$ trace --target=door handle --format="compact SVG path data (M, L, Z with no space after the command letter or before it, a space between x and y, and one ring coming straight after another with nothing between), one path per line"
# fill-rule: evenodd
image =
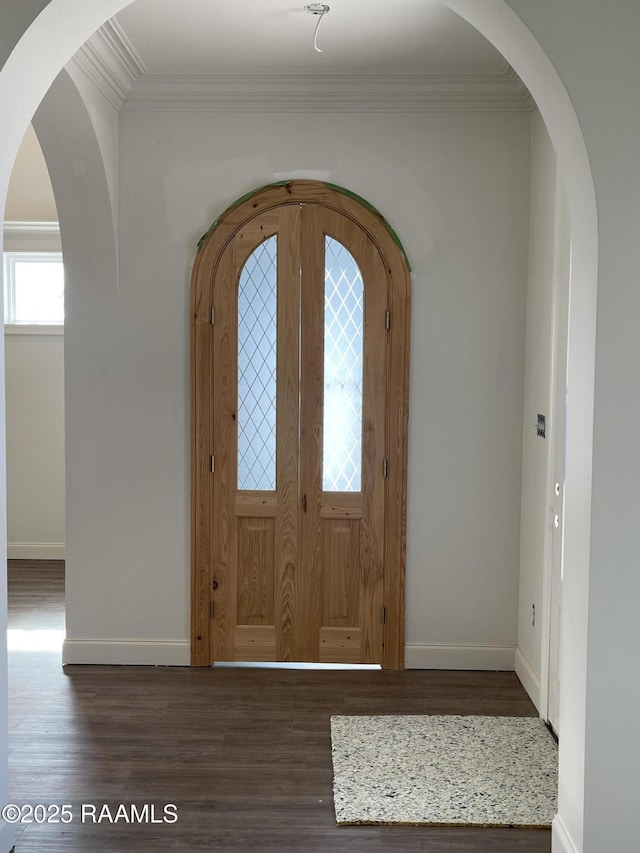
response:
M303 511L306 513L307 511L307 497L306 493L304 494L303 494L301 502Z

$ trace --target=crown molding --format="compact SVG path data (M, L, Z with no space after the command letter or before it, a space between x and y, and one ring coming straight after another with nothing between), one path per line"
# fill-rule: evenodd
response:
M228 75L147 75L144 61L116 19L112 18L91 36L71 60L117 110L133 111L236 112L376 112L408 113L438 111L531 111L534 103L527 89L508 64L500 72L479 74L353 75L234 74Z
M5 221L3 226L4 234L4 251L50 251L57 252L61 251L61 242L59 226L58 222L18 221Z
M381 112L404 113L439 111L530 111L534 105L527 88L508 65L502 72L481 75L465 74L320 76L314 75L144 75L134 81L122 105L123 111L246 112Z
M112 18L96 31L77 52L70 62L80 69L112 105L117 111L121 107L134 81L146 73L146 65L116 18Z

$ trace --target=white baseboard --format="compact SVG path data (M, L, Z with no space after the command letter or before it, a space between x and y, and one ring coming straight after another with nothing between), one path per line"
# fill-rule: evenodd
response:
M120 641L108 640L73 640L65 639L63 646L63 665L72 664L121 665L172 666L190 666L190 642L170 642L159 640L124 640Z
M7 559L42 560L65 560L65 543L8 543L7 548Z
M515 651L515 672L532 701L538 711L540 711L541 697L541 687L540 678L535 672L518 646Z
M514 671L515 646L477 646L430 644L410 644L405 645L405 665L407 669L436 669Z
M15 824L8 824L0 821L0 853L10 853L13 849L17 839L18 829Z
M552 823L552 853L581 853L571 839L559 815L556 815Z

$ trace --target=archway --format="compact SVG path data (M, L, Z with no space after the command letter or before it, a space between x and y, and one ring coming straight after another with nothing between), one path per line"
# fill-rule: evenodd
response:
M42 147L57 204L62 246L65 257L65 290L73 305L65 320L65 351L80 350L87 345L87 332L92 336L91 346L100 346L100 336L108 337L108 330L93 319L104 312L107 300L113 302L117 294L118 264L111 195L102 153L88 109L75 84L66 70L61 70L33 117L33 125ZM79 472L95 464L92 436L106 415L98 399L87 405L93 380L90 374L84 372L79 362L65 358L65 387L83 391L73 394L65 393L66 471L67 487L73 493ZM83 573L83 561L74 557L73 537L68 537L65 565L67 607L67 633L73 636L74 615L83 604L74 599L74 577ZM67 529L80 530L83 526L81 503L67 501ZM76 180L69 179L70 159L77 173Z
M566 183L572 220L573 276L569 361L570 405L567 448L567 482L565 528L565 629L562 643L569 683L565 682L561 715L568 723L562 728L574 736L563 739L560 779L560 811L566 806L578 837L582 820L582 788L584 777L584 710L586 683L586 651L588 584L593 396L593 371L595 340L595 300L597 273L597 224L593 183L581 130L565 88L547 56L528 29L505 2L478 3L473 0L448 0L448 5L487 36L517 70L540 105L554 143ZM0 75L0 111L16 120L7 127L0 153L0 179L3 189L25 127L49 84L67 59L94 30L128 3L117 0L105 0L90 7L81 0L54 0L50 4L39 3L44 12L29 26L29 12L17 11L21 4L11 3L3 33L11 49L11 35L16 45ZM573 643L566 641L570 629ZM56 40L49 38L55 30Z

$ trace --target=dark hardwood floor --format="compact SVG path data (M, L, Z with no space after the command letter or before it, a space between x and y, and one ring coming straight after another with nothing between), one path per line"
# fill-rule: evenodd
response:
M514 674L428 671L316 671L69 666L62 670L59 652L10 651L10 800L15 803L71 804L74 817L72 824L28 824L18 839L15 853L148 853L209 850L296 853L415 853L550 853L549 830L401 827L336 827L333 811L329 719L332 714L413 713L456 713L532 715L536 712ZM59 628L64 626L64 578L62 565L9 564L9 628ZM155 819L161 819L164 803L175 803L179 820L172 824L96 824L80 821L81 804L108 805L114 813L119 803L156 806Z

